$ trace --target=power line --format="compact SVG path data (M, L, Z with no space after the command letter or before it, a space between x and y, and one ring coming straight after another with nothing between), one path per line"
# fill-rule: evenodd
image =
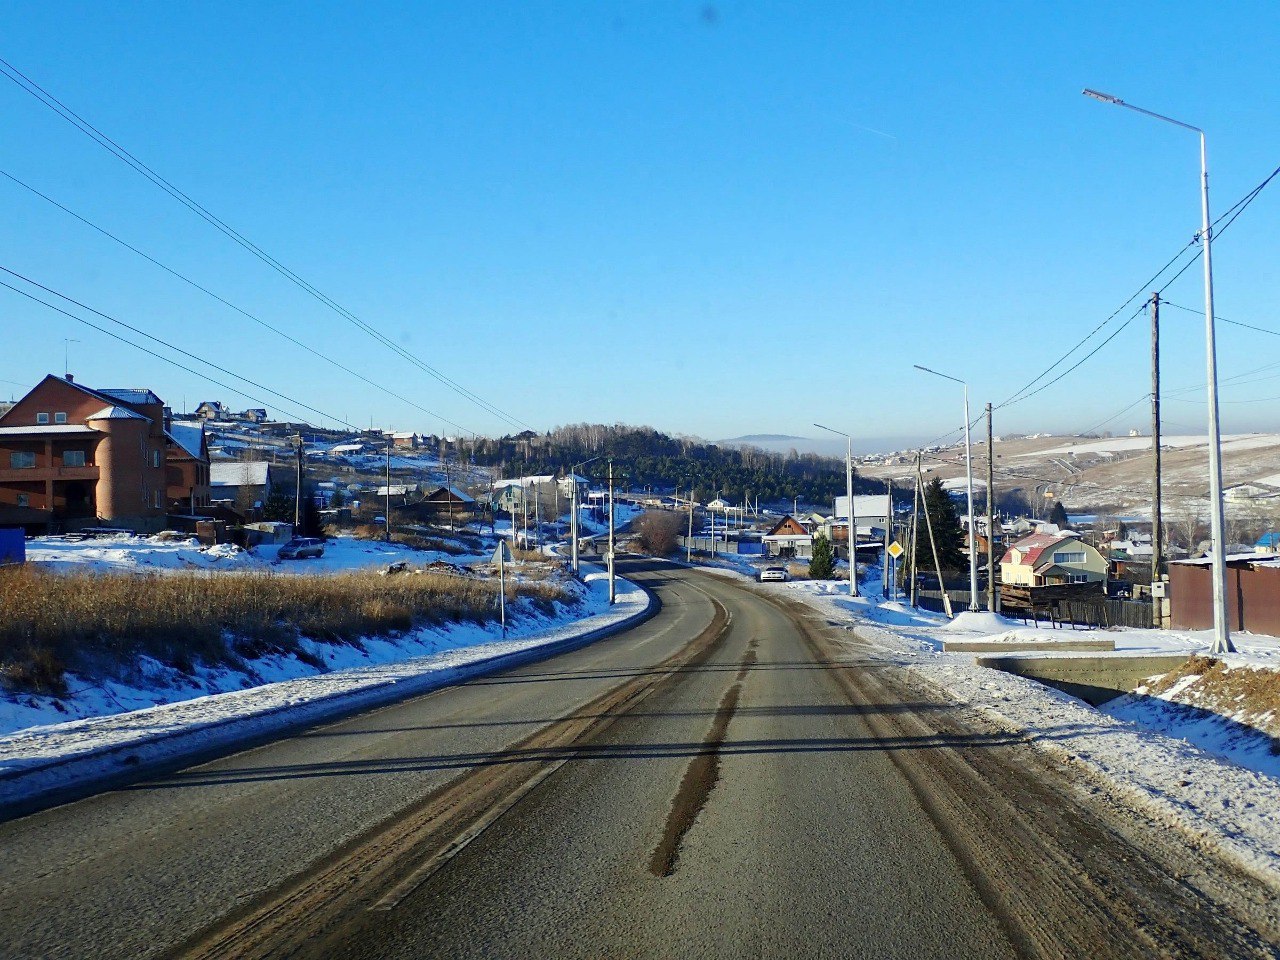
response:
M141 343L134 343L133 340L122 337L118 334L112 333L104 326L100 326L75 314L60 307L54 303L44 300L32 293L28 293L16 287L12 284L0 280L0 287L5 287L29 300L34 301L42 306L48 307L57 314L60 314L100 333L107 335L112 339L124 344L135 349L164 362L181 370L185 370L190 374L196 375L202 380L207 380L216 387L220 387L233 393L238 397L242 397L256 403L266 403L266 406L273 406L281 410L280 404L269 403L260 397L256 397L249 393L243 393L245 391L215 378L198 370L194 370L190 367L170 358L147 347L143 347ZM354 427L345 420L336 420L341 424L353 430L358 430L355 425ZM301 420L306 420L306 417L297 417ZM297 403L291 399L293 403Z
M0 175L61 210L82 223L173 276L286 340L386 394L419 410L465 433L476 435L473 431L391 390L382 384L361 374L228 300L71 209L8 172L0 169Z
M341 418L324 412L209 361L73 299L0 265L1 271L135 333L144 338L282 399L289 403L354 430L358 429ZM281 404L267 401L224 383L131 341L0 279L0 285L24 297L155 357L203 378L208 381L256 402L279 408Z
M1075 436L1084 436L1093 432L1124 415L1127 412L1140 404L1147 402L1151 397L1151 393L1148 392L1118 412L1110 416L1085 430L1079 431Z
M23 90L223 234L308 294L368 335L450 389L492 414L509 423L532 429L529 425L505 412L417 357L331 298L215 215L98 129L4 59L0 58L0 72Z
M1118 308L1074 345L1056 361L995 408L999 409L1026 399L1060 380L1098 352L1097 348L1062 374L1032 391L1027 391L1064 362L1090 339L1110 323L1130 304L1148 289L1190 249L1199 245L1202 238L1197 234ZM1217 218L1210 226L1212 236L1217 236L1225 232L1240 215L1280 173L1279 166L1263 180ZM1161 287L1161 292L1174 282L1202 256L1202 249L1197 249L1195 254ZM1136 311L1126 320L1121 329L1138 316ZM1102 345L1115 338L1116 330Z

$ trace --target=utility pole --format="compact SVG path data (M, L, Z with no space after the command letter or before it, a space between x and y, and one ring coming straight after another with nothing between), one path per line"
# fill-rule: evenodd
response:
M920 454L917 453L917 476L913 496L913 504L911 526L911 543L910 566L909 602L914 608L917 600L917 575L918 523L920 500Z
M886 480L887 487L888 505L884 537L883 558L882 589L882 596L886 599L890 598L890 582L889 572L890 564L889 547L892 540L893 512L892 494L893 488L891 479Z
M394 440L390 436L387 443L386 456L385 506L384 521L386 543L391 541L391 453Z
M992 405L989 401L986 405L987 435L987 559L988 566L987 609L991 612L996 612L997 608L995 550L995 509L993 423L992 419L993 411Z
M686 562L691 564L692 554L692 540L694 512L694 489L691 482L689 494L688 523L688 534L686 540Z
M499 539L497 548L499 575L499 599L500 617L503 639L507 637L507 631L505 607L505 553L506 543Z
M1159 581L1163 548L1162 511L1162 474L1161 451L1160 378L1159 313L1160 297L1158 292L1153 292L1151 302L1151 357L1152 383L1151 394L1153 467L1152 490L1152 555L1151 580L1153 584ZM1158 605L1153 601L1153 609L1158 609Z
M953 615L949 597L941 572L940 561L928 506L927 499L924 499L924 511L939 587L946 616L950 619ZM921 454L917 454L917 485L922 486Z
M296 448L295 452L296 458L296 484L294 530L296 536L300 533L302 509L301 505L302 501L303 446L303 439L300 433L295 438Z
M615 526L613 461L611 457L608 462L608 518L609 528L607 564L608 568L609 602L612 606L616 601L615 570Z

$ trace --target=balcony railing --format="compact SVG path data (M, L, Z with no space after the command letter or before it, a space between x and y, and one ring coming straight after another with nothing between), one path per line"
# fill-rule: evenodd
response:
M88 480L97 481L101 475L97 465L76 466L55 465L53 466L38 466L30 468L16 468L0 467L0 483L11 482L41 482L49 480Z

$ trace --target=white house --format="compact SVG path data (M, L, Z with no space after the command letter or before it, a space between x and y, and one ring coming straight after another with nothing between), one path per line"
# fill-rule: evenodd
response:
M859 536L877 531L883 531L888 525L892 514L889 494L878 495L854 495L854 514ZM849 516L848 496L836 496L834 519L847 520Z

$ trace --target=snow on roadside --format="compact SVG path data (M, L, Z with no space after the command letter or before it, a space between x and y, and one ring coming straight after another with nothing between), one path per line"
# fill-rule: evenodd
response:
M454 563L470 563L489 559L488 555L458 556L439 551L422 551L402 544L360 539L344 535L327 540L323 557L303 560L282 560L278 558L279 545L260 545L246 550L231 544L201 546L197 540L121 535L77 541L54 536L33 538L27 542L27 563L35 567L55 572L176 572L180 571L297 573L302 574L334 573L385 568L388 564L403 560L423 564L442 559Z
M504 641L493 628L465 625L419 631L402 638L363 641L364 652L346 646L311 644L331 668L324 673L291 657L262 660L253 665L267 682L250 688L211 693L221 682L238 688L248 678L228 671L205 671L186 699L139 709L128 708L147 699L150 691L110 685L86 691L86 703L105 706L112 714L22 729L0 737L0 804L17 802L77 780L105 775L119 769L123 752L126 763L159 762L299 722L315 722L357 706L365 707L432 689L537 655L539 648L565 646L641 615L649 608L649 595L632 583L618 578L617 604L609 605L606 574L597 571L586 576L584 607L551 620L529 616L519 620Z
M942 637L955 638L943 616L840 594L835 584L794 583L771 585L815 607L827 617L855 624L858 638L872 645L874 655L902 666L953 701L966 706L1007 731L1024 735L1033 746L1072 766L1094 785L1122 796L1161 823L1222 850L1247 869L1277 884L1280 878L1280 778L1214 756L1185 741L1099 711L1064 693L1018 676L978 666L972 655L941 652ZM1136 630L1101 632L1117 639L1117 650L1150 652L1207 647L1208 636ZM1280 640L1239 637L1242 659L1280 664ZM1038 631L1071 639L1078 631Z

